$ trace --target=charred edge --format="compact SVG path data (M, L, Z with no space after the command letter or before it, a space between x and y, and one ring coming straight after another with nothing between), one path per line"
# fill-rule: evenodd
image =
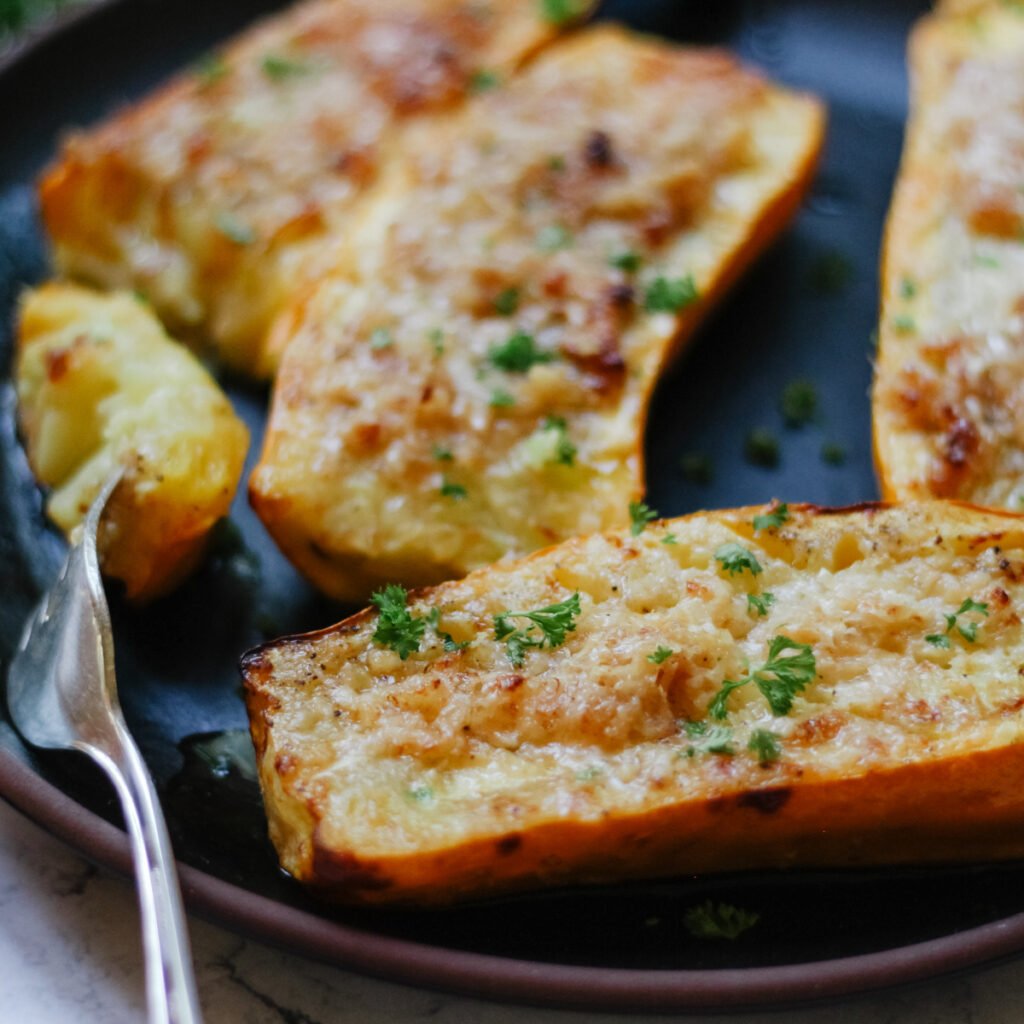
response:
M749 807L763 814L773 814L779 811L789 800L792 794L791 788L779 788L744 792L737 797L736 802L738 807Z
M392 887L394 881L381 876L379 868L364 863L351 853L339 852L325 848L321 844L318 836L314 836L312 866L314 884L332 888L339 888L350 891L380 891Z
M522 847L523 842L521 834L511 834L501 838L496 841L495 846L496 851L499 855L506 856L513 854Z

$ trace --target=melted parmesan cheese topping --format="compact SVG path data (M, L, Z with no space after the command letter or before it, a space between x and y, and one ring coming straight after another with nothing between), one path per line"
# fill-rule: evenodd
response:
M884 274L880 353L874 400L876 443L884 489L891 497L953 497L995 507L1021 508L1024 503L1024 264L1024 16L1005 8L963 19L934 17L919 25L911 49L914 97L906 151L889 223Z
M42 185L43 210L61 269L103 285L142 289L174 327L199 329L213 339L223 360L248 373L270 373L261 348L267 323L299 281L316 276L330 253L330 239L342 231L355 200L375 178L400 127L418 117L443 114L463 99L481 72L504 74L555 31L541 18L537 0L464 0L311 0L257 26L224 52L200 64L194 72L92 132L73 136Z
M432 629L407 661L372 640L378 617L369 611L320 634L281 640L248 659L248 686L268 698L263 776L272 818L295 825L281 845L294 850L306 834L295 801L312 809L319 842L364 856L444 847L479 837L521 831L556 820L593 821L764 788L842 779L1021 742L1024 699L1024 635L1017 609L1024 594L1024 530L1018 519L929 504L830 515L798 509L780 529L754 532L751 509L695 516L651 527L637 538L622 533L578 539L510 567L496 567L418 595L409 603L413 615L439 610L439 628L469 646L448 654ZM786 715L777 717L753 684L734 691L728 705L733 755L701 751L686 722L707 721L710 702L723 685L764 664L771 641L781 635L812 647L817 673ZM550 605L578 592L582 611L561 647L529 650L518 669L494 631L495 614ZM947 649L928 643L967 597L988 606L972 644L954 631ZM714 555L724 543L739 543L754 553L764 572L729 576ZM771 730L782 744L781 759L766 766L746 747L755 729ZM764 618L751 614L746 595L769 592L776 598ZM660 646L673 651L660 665L649 658Z
M627 523L627 505L641 490L641 436L649 393L676 340L686 335L739 261L762 243L762 223L806 175L819 141L820 111L812 101L774 89L724 54L677 50L602 27L583 34L545 55L522 76L482 97L456 121L418 136L413 158L395 168L339 259L339 269L279 325L279 341L287 345L263 457L252 482L257 508L287 553L316 583L337 596L364 597L370 585L390 579L429 583L575 534ZM501 354L508 343L532 348L525 366L507 365Z

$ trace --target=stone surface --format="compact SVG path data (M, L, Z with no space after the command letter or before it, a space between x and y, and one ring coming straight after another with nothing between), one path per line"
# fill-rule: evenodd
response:
M77 1024L137 1024L144 1019L143 977L133 889L126 881L100 872L0 802L0 991L3 995L2 1020L33 1024L73 1021ZM190 922L201 1001L208 1024L402 1024L423 1020L446 1024L576 1024L595 1019L595 1015L497 1005L379 982L279 952L193 918ZM778 1015L685 1018L695 1024L728 1020L740 1024L940 1024L1019 1024L1024 1004L1024 961L956 978L828 1007ZM669 1017L608 1015L597 1019L610 1024L668 1022Z

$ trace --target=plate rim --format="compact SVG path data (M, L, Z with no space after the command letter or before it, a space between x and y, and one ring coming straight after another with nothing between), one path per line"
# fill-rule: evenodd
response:
M802 1007L924 981L1011 958L1024 950L1024 912L933 939L854 956L776 966L708 969L613 968L532 961L436 946L347 925L267 897L178 861L183 898L189 911L218 925L284 950L387 981L509 1003L565 1009L651 1013L713 1011L735 1012ZM47 781L11 749L0 748L0 797L41 828L93 862L126 878L133 873L128 835ZM66 9L0 53L0 84L53 42L89 22L128 4L123 0L94 0Z

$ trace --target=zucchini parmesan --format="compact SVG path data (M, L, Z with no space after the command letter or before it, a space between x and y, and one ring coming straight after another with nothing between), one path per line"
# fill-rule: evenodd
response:
M628 523L628 507L643 491L642 438L649 397L662 369L737 275L787 223L808 184L822 140L823 114L818 101L773 85L721 52L677 48L606 26L587 30L548 50L515 79L478 97L462 114L408 139L409 157L392 166L347 236L332 273L291 307L275 326L270 344L284 351L262 456L251 480L252 503L285 554L314 584L335 598L361 600L382 582L427 584L576 535Z
M352 206L375 178L404 127L418 119L445 115L469 94L496 85L575 13L585 14L590 2L555 5L529 0L309 0L259 24L221 52L210 55L157 93L92 129L73 134L41 182L42 214L53 241L56 263L64 273L103 286L143 291L173 331L199 335L212 343L223 362L245 373L266 376L274 371L262 348L267 323L296 286L330 263L334 237L345 230Z
M584 538L411 595L393 585L374 594L374 607L323 631L279 640L247 654L242 667L271 835L286 871L331 898L361 902L440 903L527 887L799 865L856 865L1024 856L1024 635L1018 610L1024 597L1024 518L951 503L928 502L838 510L777 506L710 513Z
M909 53L912 85L911 112L903 158L887 226L884 253L878 360L873 398L875 449L883 496L893 499L947 497L998 507L1024 509L1024 297L1020 284L1024 269L1024 17L1018 5L953 2L920 22L913 32Z
M166 335L151 309L129 293L101 294L70 284L49 284L25 295L21 307L15 380L18 400L18 419L30 464L39 482L50 489L46 507L50 518L68 535L80 524L107 479L120 467L124 475L103 512L98 535L99 558L104 574L124 581L128 598L141 602L167 592L194 568L203 553L210 528L227 513L239 481L248 444L248 432L213 379L187 350Z

